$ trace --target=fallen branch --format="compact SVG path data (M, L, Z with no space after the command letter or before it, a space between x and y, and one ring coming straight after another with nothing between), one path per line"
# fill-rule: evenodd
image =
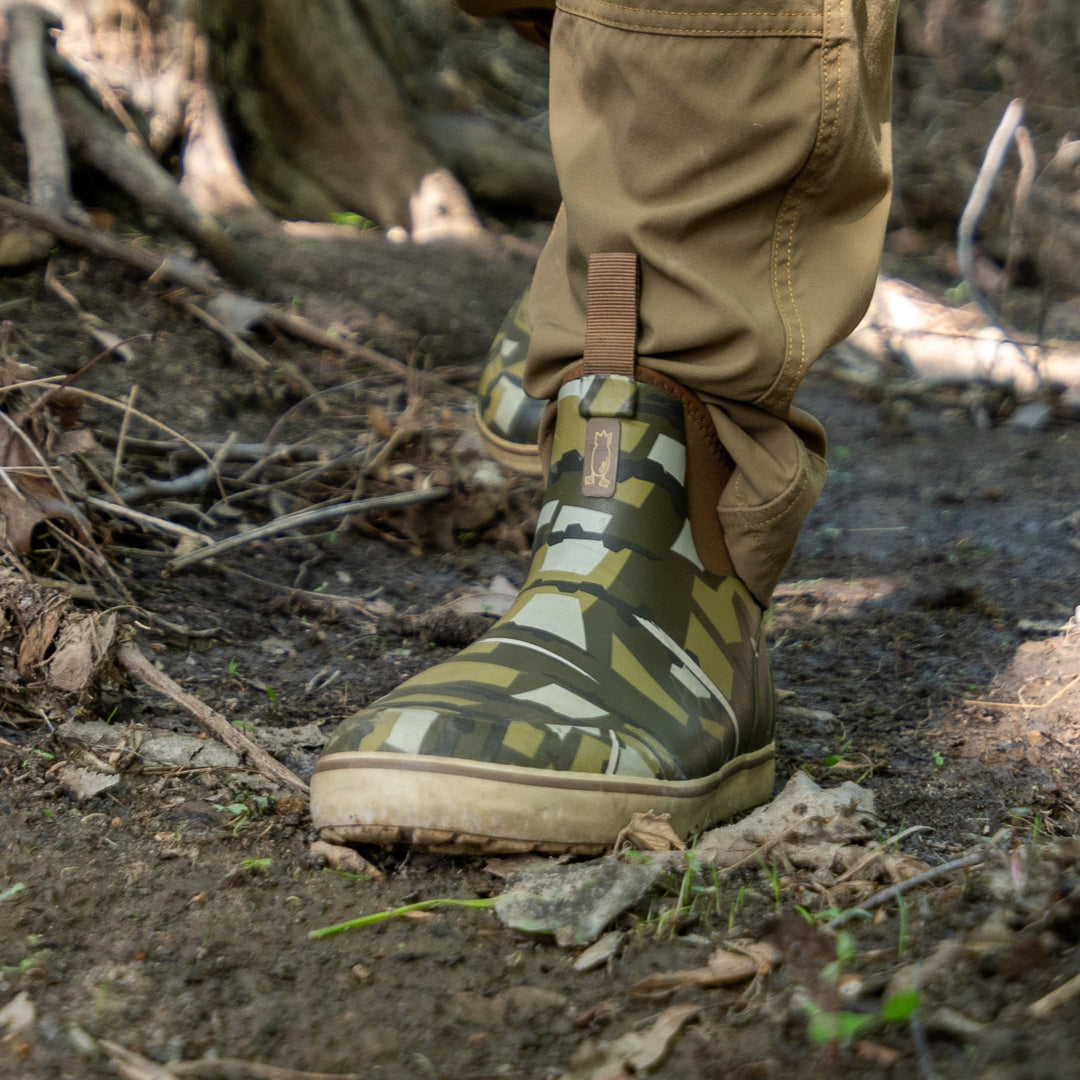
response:
M61 119L69 141L86 161L114 181L141 204L164 217L193 242L203 255L228 278L245 283L257 282L261 274L217 222L208 215L199 213L180 192L174 179L147 151L129 139L128 135L95 108L77 88L66 86L59 88L56 99Z
M262 322L296 339L340 354L363 363L378 367L401 378L419 378L425 388L435 386L455 397L462 397L465 392L428 372L420 372L409 365L347 339L329 334L301 316L275 308L269 308L259 316Z
M1023 119L1024 103L1022 99L1014 99L1006 109L989 144L974 185L958 225L957 242L957 256L962 276L967 283L979 305L990 317L996 319L997 314L978 288L974 265L974 235L1010 145Z
M847 909L828 922L825 926L831 930L839 928L861 913L869 911L889 901L918 886L946 875L956 870L977 865L984 861L985 853L980 850L939 865L889 886L873 895L853 908Z
M42 9L30 4L17 4L8 11L9 38L8 61L11 91L28 160L28 182L31 200L35 206L58 215L82 214L71 192L68 154L48 76L45 58L45 18Z
M306 796L309 790L307 784L286 767L236 729L228 720L185 691L172 679L152 663L133 642L125 642L117 650L117 660L129 673L178 705L224 743L236 752L261 774L274 783L288 787Z
M86 228L67 221L55 213L0 195L0 211L38 226L64 242L121 262L140 270L154 280L162 280L185 286L201 293L213 294L220 291L220 285L208 274L191 263L172 256L160 258L141 249L115 240L91 228Z
M436 486L423 490L404 492L341 503L317 506L285 515L246 532L225 538L204 548L190 552L171 561L166 567L166 572L174 572L187 566L213 558L225 552L257 540L328 520L365 514L380 509L415 505L440 500L450 495L450 488Z
M236 1059L212 1059L175 1062L162 1066L141 1055L109 1040L101 1039L98 1044L109 1056L110 1064L122 1080L175 1080L180 1077L195 1080L358 1080L358 1073L340 1074L314 1073Z
M104 322L99 316L85 311L77 299L57 278L53 262L51 258L46 267L43 284L51 291L75 313L78 321L92 338L104 349L106 355L113 353L125 362L132 362L135 358L135 354L122 338L107 328Z

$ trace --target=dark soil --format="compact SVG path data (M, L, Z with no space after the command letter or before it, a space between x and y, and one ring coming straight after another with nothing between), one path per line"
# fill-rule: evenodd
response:
M933 866L998 840L982 869L954 872L849 927L854 946L840 983L828 980L837 940L794 913L833 904L799 872L750 866L724 880L692 917L660 923L675 893L659 893L622 918L628 945L606 969L575 973L572 952L511 934L487 911L449 911L310 942L311 929L420 899L490 897L503 887L478 859L366 851L386 878L361 879L326 868L308 852L313 837L305 806L244 771L126 767L117 786L77 804L61 789L55 766L82 753L49 718L0 717L0 1008L25 989L37 1012L32 1027L0 1044L0 1076L83 1079L116 1075L95 1040L111 1040L160 1063L225 1057L308 1071L378 1077L545 1077L602 1075L585 1064L600 1043L648 1025L669 1003L696 1002L701 1010L654 1075L665 1077L1060 1077L1074 1074L1080 996L1032 1014L1030 1005L1080 973L1080 886L1074 871L1080 692L1056 693L1080 672L1080 630L1054 635L1080 602L1076 477L1080 426L978 429L963 411L916 407L903 431L823 375L811 375L801 399L830 429L832 476L777 594L771 651L782 703L780 782L805 767L824 785L854 778L875 793L883 837L918 827L899 846ZM163 580L160 553L127 534L110 551L144 613L125 613L141 644L186 689L246 728L303 776L336 722L410 673L451 653L465 631L404 637L401 620L295 600L289 590L323 584L398 616L431 611L458 588L524 575L520 519L466 534L441 555L353 531L263 542ZM439 368L467 389L493 332L529 276L531 250L507 238L481 251L396 247L370 239L345 242L280 241L260 251L277 292L322 326L337 324L393 355ZM81 303L134 345L136 361L98 363L82 385L121 400L138 384L138 407L195 439L261 439L296 399L284 383L255 378L132 272L63 252L55 269ZM18 356L44 373L75 371L98 351L62 304L43 288L40 270L0 280L0 316L14 322ZM698 967L727 935L774 941L784 957L772 974L730 989L682 989L667 1001L642 1000L628 991L646 973ZM810 1037L807 999L826 1011L876 1012L890 977L929 956L918 1015L830 1045ZM188 716L143 687L111 683L91 720L196 733ZM294 362L316 386L372 378L391 410L402 406L388 380L284 339L263 336L255 343L272 362ZM117 427L119 414L103 408L83 418L97 428ZM189 632L168 632L154 616Z

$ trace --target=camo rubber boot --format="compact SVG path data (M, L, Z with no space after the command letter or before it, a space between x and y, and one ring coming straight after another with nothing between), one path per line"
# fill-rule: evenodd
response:
M527 580L509 612L486 634L452 659L414 677L342 724L327 746L312 778L312 816L325 839L349 843L411 843L443 851L596 853L610 846L635 810L669 813L674 830L684 836L768 799L772 790L775 754L773 697L760 606L730 568L716 516L716 492L731 470L707 411L690 392L651 370L633 366L633 333L627 374L591 369L589 355L559 392L547 488Z
M501 464L522 473L539 476L542 471L540 452L538 447L540 427L546 403L528 396L523 387L523 376L530 340L530 329L528 317L529 290L527 289L507 315L493 342L478 384L476 413L478 426L490 455Z

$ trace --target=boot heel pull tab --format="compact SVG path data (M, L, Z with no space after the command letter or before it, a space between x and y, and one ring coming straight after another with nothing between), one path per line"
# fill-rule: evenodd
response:
M587 421L583 452L582 495L593 498L611 498L615 493L620 446L620 418L631 418L635 415L636 397L635 369L638 308L638 259L634 253L599 253L590 256L588 269L586 338L579 412Z
M624 252L591 254L588 261L586 338L583 370L585 375L619 375L632 380L634 376L638 319L639 276L637 254Z

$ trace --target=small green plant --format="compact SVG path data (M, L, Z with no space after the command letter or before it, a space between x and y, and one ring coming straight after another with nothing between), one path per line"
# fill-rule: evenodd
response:
M836 933L836 959L828 964L822 969L821 978L830 982L837 982L844 969L850 965L858 956L858 949L853 935L848 931L841 929Z
M456 907L483 910L494 908L495 897L469 900L448 898L444 898L421 901L314 930L309 933L309 939L317 940L335 935L353 929L358 929L389 920L402 917L414 912Z
M229 676L234 676L238 673L239 665L236 658L231 658L228 665L227 672Z
M330 221L334 224L352 227L361 231L367 231L377 228L376 222L358 213L347 211L339 211L330 214Z
M241 829L250 823L255 816L267 813L272 809L273 799L268 796L251 796L246 802L238 799L228 804L211 804L215 810L231 815L228 825L232 827L233 835L237 835Z
M250 874L259 874L267 872L273 866L273 859L268 857L261 858L255 857L250 857L241 860L239 869L243 872Z
M847 1010L827 1011L808 1001L803 1005L808 1016L807 1036L813 1042L845 1047L858 1037L876 1029L904 1024L910 1020L919 1007L920 999L917 990L899 991L884 1001L878 1011L873 1013L859 1013Z
M0 902L13 898L23 891L26 887L25 882L17 882L0 892Z
M728 930L732 931L735 927L738 916L745 902L748 892L747 886L744 884L739 887L735 898L730 906L728 918Z
M935 767L940 768L944 767L945 763L944 755L939 750L935 750L932 756Z
M270 686L266 686L266 693L271 707L276 707L278 700L278 693Z
M907 950L909 946L908 925L908 911L906 902L898 890L896 897L898 912L898 936L897 949L898 955L903 955Z
M39 966L51 953L50 948L41 948L42 939L40 935L30 934L26 938L27 947L33 951L14 965L0 965L0 975L4 976L25 974L29 970Z
M762 855L759 853L757 857L760 865L769 883L773 897L775 911L780 912L782 904L782 892L778 867L774 864L766 864Z

